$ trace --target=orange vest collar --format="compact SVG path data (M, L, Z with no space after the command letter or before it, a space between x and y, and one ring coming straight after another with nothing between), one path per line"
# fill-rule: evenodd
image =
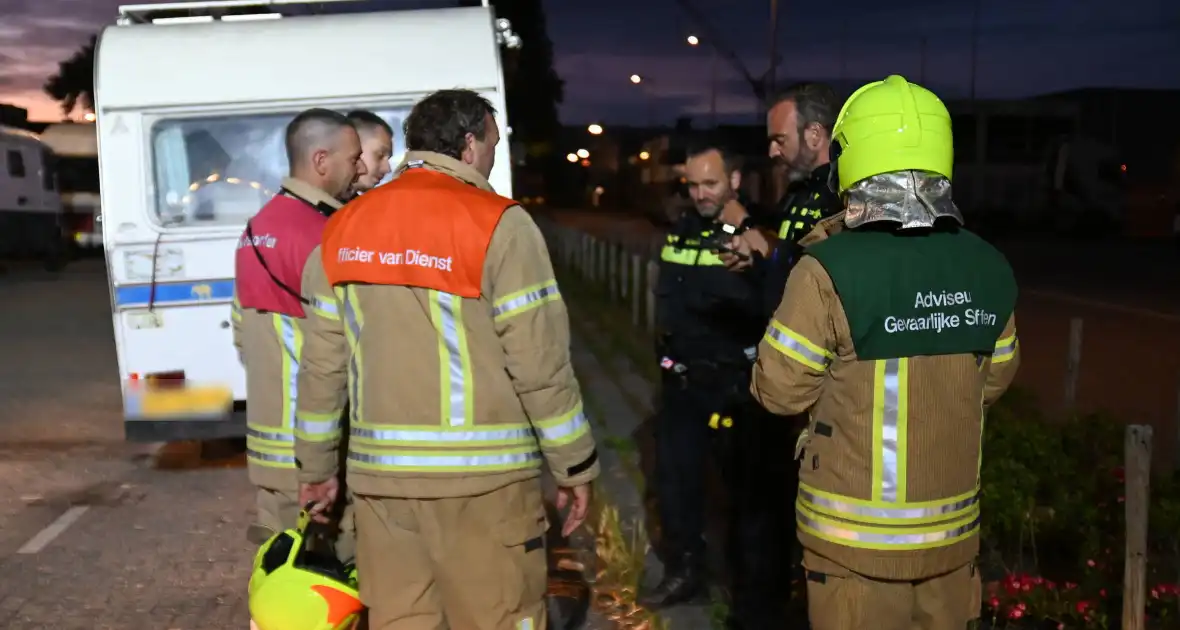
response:
M466 298L477 298L481 294L483 266L491 236L503 213L517 202L462 182L448 175L421 168L406 171L393 181L356 199L332 216L325 229L322 252L325 271L330 284L360 283L428 288Z

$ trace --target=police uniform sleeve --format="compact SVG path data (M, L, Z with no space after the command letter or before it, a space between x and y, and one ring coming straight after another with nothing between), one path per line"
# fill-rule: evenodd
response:
M296 441L295 449L300 483L316 483L324 481L337 473L342 418L347 402L347 364L350 352L345 333L341 301L328 282L322 263L320 247L315 247L304 267L301 290L310 304L305 305L306 318L300 323L303 336L297 385L298 390L295 433Z
M571 364L569 315L558 289L550 257L541 233L529 215L522 208L514 206L505 212L491 239L485 264L485 292L491 299L495 330L505 354L507 372L532 426L543 454L558 486L569 487L586 483L598 477L600 468L594 439L584 410L580 388Z
M828 366L834 356L837 341L831 308L840 308L831 279L817 260L805 256L796 266L787 280L783 298L759 346L758 359L752 374L751 393L768 411L780 415L795 415L807 411L818 399Z
M1009 318L1000 338L995 344L995 348L991 358L989 369L984 391L984 405L989 406L995 403L1008 388L1012 382L1019 366L1020 355L1014 313Z

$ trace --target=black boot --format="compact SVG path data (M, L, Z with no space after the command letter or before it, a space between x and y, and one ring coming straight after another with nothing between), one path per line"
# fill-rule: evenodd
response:
M666 566L663 578L656 587L640 594L637 603L642 606L653 610L691 602L706 594L706 583L702 561L694 554L687 554L674 565Z

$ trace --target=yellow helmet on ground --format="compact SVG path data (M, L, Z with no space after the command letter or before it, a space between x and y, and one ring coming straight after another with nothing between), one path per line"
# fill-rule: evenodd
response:
M885 79L861 87L850 96L839 113L832 132L832 161L838 176L838 187L833 187L836 193L843 193L863 179L884 173L912 170L930 172L951 179L953 162L953 141L950 115L941 100L927 89L909 82L903 76L891 75Z
M355 569L340 562L329 545L316 544L323 541L319 524L311 523L306 510L301 514L297 528L278 533L263 544L256 555L249 584L249 609L253 625L259 630L347 630L354 627L363 608L358 592Z

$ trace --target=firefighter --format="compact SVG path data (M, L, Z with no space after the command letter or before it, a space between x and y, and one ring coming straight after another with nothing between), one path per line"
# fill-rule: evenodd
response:
M336 210L359 174L365 174L358 135L346 117L328 109L310 109L296 116L286 128L286 146L291 174L283 180L281 192L268 202L248 223L235 252L235 298L233 310L233 335L247 376L247 458L250 479L257 488L257 522L250 528L249 538L258 545L277 533L294 528L300 509L294 447L296 376L299 369L301 330L304 319L316 306L302 279L311 251L318 246L327 217ZM338 550L346 559L352 554L352 544L345 534L338 543Z
M746 390L755 347L764 327L758 285L749 276L727 272L716 250L730 238L718 220L724 208L735 205L742 177L736 159L720 142L711 141L689 148L685 167L689 193L694 205L676 221L662 250L656 294L657 351L662 369L661 402L656 424L656 489L659 507L661 555L665 570L657 586L641 594L640 603L653 609L687 602L704 593L705 476L711 448L710 418L716 412L730 419L726 424L740 423L743 403L752 402Z
M309 266L316 299L327 306L308 317L299 379L296 448L303 497L320 515L338 491L337 469L342 410L349 406L347 482L354 496L360 595L369 610L370 627L432 630L443 627L541 630L546 624L547 563L544 548L546 521L540 482L541 467L546 464L559 488L558 509L570 508L562 530L566 536L587 518L591 482L599 475L598 455L571 364L569 322L542 234L518 203L495 194L488 180L500 137L491 103L470 90L442 90L416 103L406 122L407 155L392 181L354 200L327 223L322 248Z
M394 132L392 126L378 115L368 110L353 110L346 115L354 126L361 140L362 152L362 160L365 165L366 173L358 177L351 193L351 199L379 185L391 171L390 160L394 148L393 143Z
M1018 364L1014 311L1017 289L1010 265L996 249L965 229L950 194L953 154L950 116L934 94L895 75L860 88L844 105L833 128L833 186L846 202L841 227L817 226L818 236L792 271L781 303L761 344L750 390L771 412L787 415L810 412L809 424L795 448L802 463L796 512L798 537L803 547L811 625L818 630L891 630L964 628L980 614L979 581L975 560L979 546L979 480L983 413L1009 386Z

